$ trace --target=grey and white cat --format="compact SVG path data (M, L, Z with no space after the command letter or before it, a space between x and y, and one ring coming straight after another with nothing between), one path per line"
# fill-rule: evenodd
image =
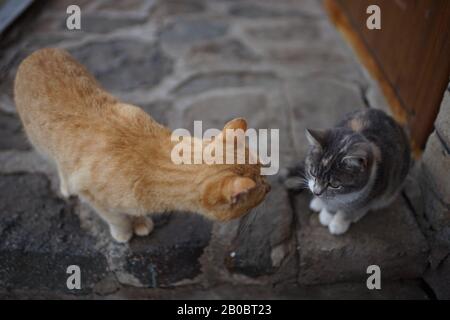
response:
M345 233L351 224L362 218L369 210L382 208L388 206L398 194L408 173L411 161L409 143L403 130L393 119L380 110L372 109L365 109L350 113L337 126L332 129L322 131L318 130L305 130L310 146L304 165L290 170L289 177L284 181L287 187L294 190L306 185L314 195L309 207L314 211L320 212L319 217L321 224L328 227L330 233L337 235Z

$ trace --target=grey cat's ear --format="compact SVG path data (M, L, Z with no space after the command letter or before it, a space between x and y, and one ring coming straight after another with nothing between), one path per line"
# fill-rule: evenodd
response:
M305 134L310 145L318 147L323 147L325 143L325 139L326 137L327 131L324 130L320 130L306 129Z
M368 162L368 152L365 144L356 144L352 149L342 160L342 161L347 167L352 168L358 169L362 171L366 168L367 168Z
M358 170L363 171L367 166L367 160L365 157L347 156L343 158L342 162L349 168L360 169Z

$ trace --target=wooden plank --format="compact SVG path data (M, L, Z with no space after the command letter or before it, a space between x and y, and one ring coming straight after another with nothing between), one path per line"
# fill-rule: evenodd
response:
M433 123L439 109L441 100L450 76L450 1L446 0L326 0L329 13L338 26L347 36L363 62L378 81L396 117L400 122L407 123L410 133L414 149L418 150L423 147L433 127ZM365 9L372 4L377 4L381 9L382 30L370 30L366 28L366 20L368 16Z

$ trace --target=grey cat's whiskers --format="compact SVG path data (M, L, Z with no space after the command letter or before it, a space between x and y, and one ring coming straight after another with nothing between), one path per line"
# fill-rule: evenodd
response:
M287 179L284 182L285 187L289 190L295 190L304 189L308 188L308 179L305 177L295 176Z

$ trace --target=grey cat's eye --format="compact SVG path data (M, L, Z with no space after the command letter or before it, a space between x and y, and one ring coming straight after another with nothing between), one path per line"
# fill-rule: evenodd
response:
M335 189L339 189L343 186L340 184L335 182L331 182L328 184L331 188Z

